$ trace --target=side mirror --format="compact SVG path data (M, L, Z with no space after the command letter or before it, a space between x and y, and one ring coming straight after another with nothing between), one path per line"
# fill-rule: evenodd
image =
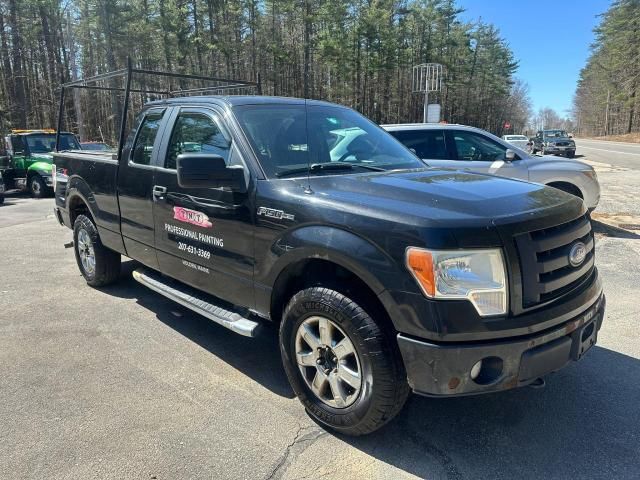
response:
M515 151L511 149L507 149L505 152L505 161L510 162L511 162L515 159L516 155Z
M221 156L213 154L191 153L186 154L182 154L177 157L177 178L179 186L183 188L216 188L225 187L230 189L243 191L246 187L244 169L241 165L227 166L225 161Z

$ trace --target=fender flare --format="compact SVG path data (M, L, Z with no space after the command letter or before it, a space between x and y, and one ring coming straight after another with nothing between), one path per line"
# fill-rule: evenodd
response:
M47 162L36 162L32 164L27 168L27 178L31 177L32 175L37 174L41 176L52 176L52 164Z
M319 225L308 225L286 232L272 243L269 256L263 270L266 273L260 281L269 286L274 286L281 275L290 267L302 261L316 259L329 261L349 271L358 277L377 295L388 288L388 281L402 272L395 260L371 241L348 231L333 226Z
M71 224L73 225L73 217L71 209L71 205L79 199L87 208L97 226L99 221L99 217L96 203L90 188L82 178L73 175L68 181L68 186L66 192L66 201L65 201Z

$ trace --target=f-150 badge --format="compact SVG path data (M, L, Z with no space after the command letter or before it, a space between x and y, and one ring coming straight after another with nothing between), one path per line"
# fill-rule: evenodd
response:
M291 214L285 213L284 211L265 207L258 207L257 215L275 219L295 220L295 216Z
M201 212L181 207L173 206L174 215L174 219L175 219L181 222L187 223L206 228L212 228L212 223L207 215Z

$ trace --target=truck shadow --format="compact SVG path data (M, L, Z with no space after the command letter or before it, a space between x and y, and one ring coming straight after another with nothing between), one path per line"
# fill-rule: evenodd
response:
M133 270L141 265L134 261L125 261L122 265L121 279L117 284L103 289L104 293L124 298L133 298L140 306L155 313L157 318L163 323L254 380L277 395L288 398L295 398L282 367L279 350L277 330L267 325L256 338L243 337L185 308L137 283L132 277Z

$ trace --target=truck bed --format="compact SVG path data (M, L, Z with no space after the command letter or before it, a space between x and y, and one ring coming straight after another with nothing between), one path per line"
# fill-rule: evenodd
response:
M88 207L104 243L114 250L122 252L123 248L120 232L120 213L116 191L118 168L117 154L109 152L71 151L53 153L53 162L57 171L55 199L57 207L61 210L63 221L68 227L73 228L74 217L68 210L69 206L66 200L71 192L77 193Z

